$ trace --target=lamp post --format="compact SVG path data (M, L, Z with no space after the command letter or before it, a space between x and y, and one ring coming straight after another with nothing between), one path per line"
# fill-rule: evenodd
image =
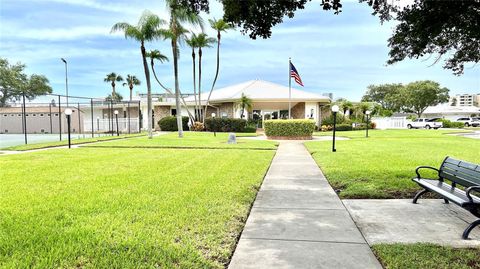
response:
M372 112L368 110L365 112L366 116L366 138L368 138L369 121L369 116L371 113Z
M331 109L331 110L333 114L334 121L333 122L333 139L332 148L332 152L336 152L335 143L336 124L336 117L337 113L339 110L339 106L337 105L333 105Z
M216 114L214 113L212 113L211 116L213 120L212 121L212 128L214 132L214 136L216 137L216 130L215 126L216 128L215 118Z
M64 110L64 112L67 118L68 137L68 147L71 148L71 130L70 132L71 126L71 120L72 110L68 108Z
M67 108L68 106L68 78L67 65L67 61L63 58L60 59L64 62L65 66L65 74L66 90L66 98Z
M118 115L119 111L118 110L114 110L114 112L116 120L116 128L117 136L119 136L118 120Z

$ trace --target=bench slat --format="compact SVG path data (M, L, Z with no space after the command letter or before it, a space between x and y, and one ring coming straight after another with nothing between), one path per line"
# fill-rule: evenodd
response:
M480 185L480 171L477 171L477 169L480 169L480 165L474 164L467 162L447 157L442 164L440 171L439 176L457 183L465 187L476 186Z
M416 182L420 185L446 198L456 204L463 207L465 205L471 203L466 195L466 192L460 189L453 187L447 183L438 180L426 179L421 179L415 178L412 180ZM474 203L480 204L480 198L474 195L471 195Z

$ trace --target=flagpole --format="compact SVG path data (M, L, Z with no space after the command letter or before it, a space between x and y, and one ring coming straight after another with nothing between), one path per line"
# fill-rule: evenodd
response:
M289 79L289 103L288 118L291 119L291 59L289 56L289 75L288 73Z

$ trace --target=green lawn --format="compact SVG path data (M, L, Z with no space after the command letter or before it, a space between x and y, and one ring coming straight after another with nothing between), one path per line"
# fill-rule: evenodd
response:
M39 152L0 156L0 268L222 268L227 264L247 217L251 205L274 154L275 150L185 149L155 149L79 148L75 149L55 149ZM245 142L244 147L251 146Z
M388 269L422 269L426 268L433 269L465 269L480 268L480 249L461 249L428 244L420 244L384 244L374 245L373 249L383 266Z
M480 163L480 140L449 135L453 131L445 130L370 130L370 138L365 138L365 131L357 131L337 132L337 136L350 137L350 140L336 141L337 152L331 153L331 141L315 141L307 142L306 145L334 188L339 191L342 198L412 198L414 193L420 188L409 179L415 176L414 169L420 165L427 165L438 167L446 155L476 163Z
M38 143L23 145L14 146L3 148L1 150L10 150L21 151L37 149L48 148L53 147L64 146L68 145L68 139L66 135L65 135L63 140L61 141ZM128 134L117 136L106 136L90 138L76 139L71 140L71 145L91 143L102 141L115 140L125 138L145 136L145 133Z
M122 147L126 148L130 147L145 148L225 148L246 149L244 148L255 149L276 149L278 142L261 140L255 140L247 138L243 138L242 136L251 136L255 134L241 134L237 139L237 144L228 144L228 133L217 133L215 137L213 133L199 132L184 132L184 138L178 138L178 134L175 132L156 136L151 139L144 137L112 141L101 143L88 145L88 147Z

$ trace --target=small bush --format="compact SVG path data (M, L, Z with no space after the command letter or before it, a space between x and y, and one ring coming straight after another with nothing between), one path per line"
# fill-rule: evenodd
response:
M335 128L337 132L338 131L352 131L353 129L352 125L350 124L337 124Z
M446 128L463 128L465 127L464 123L460 122L453 122L449 120L445 119L440 119L439 121L443 123L443 127Z
M248 126L246 127L245 128L243 132L246 133L256 133L257 128L256 127Z
M315 129L315 122L311 120L268 120L264 121L265 133L268 137L311 137Z
M205 128L207 131L226 132L244 132L245 130L246 125L247 121L244 119L240 119L220 118L209 118L205 120Z
M177 124L177 120L175 116L168 116L159 120L158 123L159 126L162 131L178 131ZM188 124L189 118L185 116L181 118L183 119L182 120L183 130L189 130Z
M332 131L333 129L333 125L322 125L320 131L324 132L328 131Z

